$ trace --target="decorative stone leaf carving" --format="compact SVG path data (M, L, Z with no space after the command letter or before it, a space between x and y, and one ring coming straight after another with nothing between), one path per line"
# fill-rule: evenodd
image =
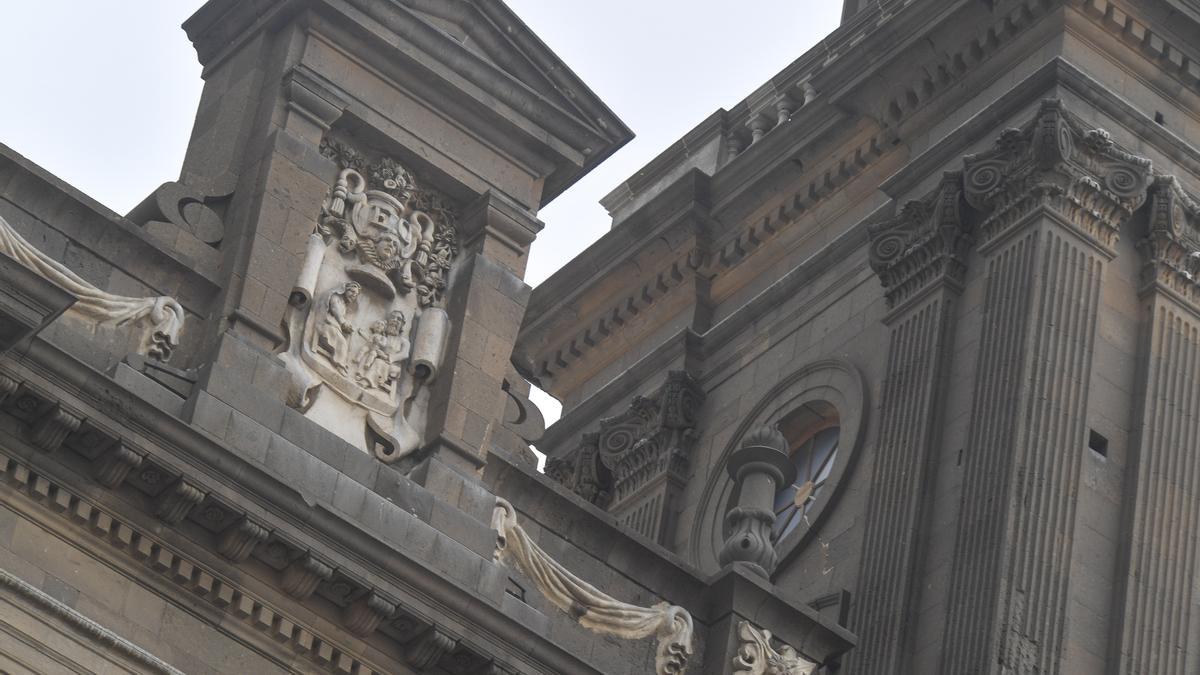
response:
M760 629L745 621L740 621L738 628L738 635L741 642L733 662L733 675L811 675L819 665L802 658L791 646L783 645L777 650L771 645L772 635L770 631Z
M982 243L986 244L1039 208L1050 208L1065 218L1074 228L1110 250L1116 243L1120 227L1145 200L1152 173L1150 160L1133 155L1118 148L1107 131L1086 128L1066 114L1061 101L1052 99L1043 101L1037 117L1023 128L1004 130L992 150L965 158L964 189L968 204L988 215L979 228Z
M138 298L115 295L99 289L77 275L66 267L35 248L16 232L7 221L0 217L0 253L6 254L41 276L55 283L76 297L76 301L66 312L93 325L139 326L143 332L138 351L163 362L169 359L174 348L178 345L179 335L185 320L184 310L174 298L166 296Z
M458 251L453 211L437 192L419 187L414 175L389 157L370 163L362 153L335 141L323 142L321 152L343 167L323 206L291 297L286 322L288 348L280 356L292 376L288 404L358 447L390 463L410 454L420 446L431 383L440 369L450 322L441 305L450 266Z
M973 238L962 217L962 173L947 173L936 191L925 199L907 202L896 217L870 228L870 263L882 282L889 306L895 306L937 279L944 279L961 287L966 269L966 260Z
M600 432L583 434L580 446L569 454L548 460L545 473L593 504L605 508L636 492L651 479L666 472L685 481L689 472L691 450L695 442L695 416L705 397L704 392L686 371L671 371L662 389L653 397L636 397L627 410L615 416L600 421Z
M659 640L655 666L657 675L680 674L685 672L688 660L693 652L693 622L689 613L680 607L664 602L645 608L618 601L579 578L547 555L529 536L517 521L515 509L505 500L497 498L491 526L498 532L495 558L498 562L518 569L530 579L550 602L577 620L581 625L596 632L628 639L639 639L654 636Z
M1150 190L1151 208L1145 235L1137 244L1144 258L1143 279L1144 284L1157 284L1196 306L1200 306L1200 204L1185 192L1174 176L1159 176Z

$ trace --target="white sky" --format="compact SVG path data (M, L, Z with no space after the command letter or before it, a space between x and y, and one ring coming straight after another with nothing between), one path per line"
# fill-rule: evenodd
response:
M202 3L197 0L5 0L0 5L0 141L123 215L163 181L176 180L202 85L194 52L179 25ZM509 5L634 131L638 137L539 213L547 226L534 245L526 280L534 286L609 229L610 219L597 201L715 110L735 104L837 27L841 0L508 0ZM549 422L558 412L540 400Z

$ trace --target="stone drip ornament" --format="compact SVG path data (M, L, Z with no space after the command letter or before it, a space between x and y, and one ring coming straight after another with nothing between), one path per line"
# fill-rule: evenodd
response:
M495 560L504 565L517 568L530 579L550 602L574 618L583 626L595 632L627 639L640 639L655 636L659 641L655 663L655 675L676 675L686 672L687 662L693 651L693 622L689 613L680 607L663 602L647 608L620 602L577 577L547 555L531 538L517 521L515 509L505 499L497 498L491 526L498 532Z
M0 217L0 253L6 254L37 274L61 287L77 298L66 313L93 325L137 326L141 331L138 352L160 361L167 361L179 343L179 335L185 320L184 309L174 298L167 296L139 298L115 295L99 289L34 247L16 232L7 221Z
M783 645L777 650L772 646L772 633L741 620L738 627L738 635L740 642L737 653L733 660L733 675L811 675L819 665L802 658L791 646Z
M450 265L458 251L453 211L437 193L419 188L413 174L389 157L371 164L358 152L336 142L324 142L321 151L343 167L326 198L290 300L286 317L287 349L279 355L291 375L288 404L356 446L389 463L409 455L420 447L430 390L443 358L451 321L441 306Z

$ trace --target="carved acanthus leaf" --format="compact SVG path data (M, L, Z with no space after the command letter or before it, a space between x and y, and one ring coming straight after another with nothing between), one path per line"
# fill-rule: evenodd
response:
M166 296L138 298L115 295L99 289L79 276L63 265L35 248L16 232L6 220L0 217L0 252L16 260L34 272L63 288L78 298L66 312L96 325L141 325L143 332L138 351L158 360L167 361L177 344L186 317L182 306L173 298Z
M942 279L961 285L965 274L967 254L973 240L972 234L963 221L960 205L962 200L962 174L947 172L938 188L925 199L907 202L897 217L870 228L870 264L882 281L889 306L894 306L935 280Z
M689 471L691 450L695 442L696 415L705 397L703 390L686 371L671 371L664 386L652 397L635 397L628 409L615 416L600 421L600 432L583 434L578 449L547 461L547 474L589 501L603 508L616 503L635 492L653 478L667 473L685 480Z
M819 665L802 658L791 646L783 645L777 650L771 644L772 632L755 627L747 621L740 621L738 628L740 645L733 661L734 670L732 675L811 675Z
M621 602L606 594L576 576L546 554L530 537L517 521L515 509L505 500L497 498L491 526L498 532L495 559L500 563L517 568L527 576L550 602L577 620L581 625L596 632L628 639L641 639L653 636L659 641L656 657L655 671L657 675L677 675L685 672L688 660L693 652L693 622L689 613L680 607L663 602L648 608Z
M1157 284L1175 293L1185 300L1200 307L1200 205L1187 194L1174 176L1159 176L1151 189L1151 207L1145 235L1137 244L1144 257L1143 282L1148 285Z
M1061 100L1045 100L1035 119L1023 128L1004 130L992 150L965 158L964 191L969 204L987 215L979 229L982 243L989 242L1039 208L1049 208L1061 216L1075 229L1111 251L1115 247L1120 227L1145 200L1152 175L1151 161L1119 149L1105 130L1085 128L1065 113Z

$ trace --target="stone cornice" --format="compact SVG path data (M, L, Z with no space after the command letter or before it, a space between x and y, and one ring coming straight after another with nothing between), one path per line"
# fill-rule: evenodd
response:
M942 281L960 290L965 276L967 254L973 241L971 232L962 218L962 174L948 172L935 192L924 199L907 202L895 218L870 227L870 264L880 278L889 307L895 307L931 284Z
M431 626L442 620L473 628L454 648L472 662L517 658L505 645L536 644L537 667L564 672L593 672L592 668L503 612L503 585L487 579L501 573L481 559L483 581L475 571L469 584L400 549L385 532L407 532L417 517L369 492L380 505L361 522L351 522L328 507L314 507L311 497L219 444L41 339L35 339L18 361L7 363L0 384L18 383L0 402L5 411L27 429L47 410L61 408L84 422L63 441L64 449L51 455L24 443L10 443L5 450L17 456L4 462L16 472L10 482L24 476L35 499L54 501L56 495L66 495L61 512L76 508L69 485L88 482L95 459L127 448L143 458L113 499L130 501L96 521L111 527L113 522L128 523L155 515L170 525L154 527L157 536L183 537L234 565L237 558L279 570L275 582L281 592L307 590L307 584L285 579L290 560L319 557L315 570L332 569L332 578L317 580L318 594L343 609L363 594L373 593L405 608L380 621L373 637L402 642L410 638L411 625ZM143 557L170 571L177 556L156 540L147 539ZM125 548L134 543L134 531L127 525L111 534ZM89 522L98 503L89 499L83 509ZM336 619L367 627L354 613ZM146 512L136 516L124 512L136 503ZM189 571L183 576L195 583L205 578Z
M1035 118L1022 127L1004 130L991 150L964 158L964 191L967 202L985 215L977 230L980 246L985 247L1040 209L1051 209L1086 239L1113 255L1121 226L1145 200L1152 173L1150 160L1133 155L1117 147L1108 132L1098 129L1086 129L1066 113L1060 100L1044 100Z
M1173 295L1194 311L1200 310L1200 204L1185 192L1174 176L1158 176L1150 190L1150 207L1144 235L1137 243L1144 262L1142 273L1143 292L1159 287Z

